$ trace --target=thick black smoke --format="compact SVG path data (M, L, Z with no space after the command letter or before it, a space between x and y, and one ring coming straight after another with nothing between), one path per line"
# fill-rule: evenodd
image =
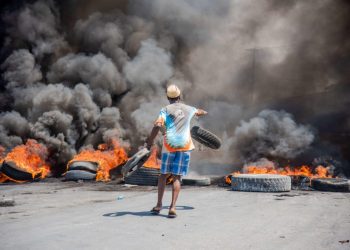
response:
M264 110L258 114L258 116L251 119L248 122L242 121L239 126L235 129L232 146L233 150L237 150L236 154L238 159L245 160L255 161L263 157L291 159L294 158L303 152L310 146L314 139L314 135L311 129L305 126L296 124L291 115L282 111L279 112L270 110Z
M147 136L161 107L167 104L164 92L169 80L176 82L183 91L183 98L189 104L209 110L209 115L198 122L223 138L223 148L218 152L206 152L200 158L220 163L241 165L247 161L255 161L261 158L291 160L302 159L309 161L321 156L337 159L344 167L349 158L350 121L349 116L350 84L349 3L341 0L291 1L264 0L260 1L246 0L178 0L145 0L57 1L31 0L2 2L0 30L1 39L0 63L1 67L0 110L0 143L8 150L30 138L36 139L49 146L51 158L58 170L79 150L88 146L94 146L113 137L135 150Z

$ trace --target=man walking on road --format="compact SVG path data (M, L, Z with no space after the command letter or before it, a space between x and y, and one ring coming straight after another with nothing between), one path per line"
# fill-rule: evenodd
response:
M167 87L167 96L170 104L162 108L158 117L154 124L152 131L147 141L147 147L151 148L156 137L161 128L165 126L165 130L161 160L161 174L158 181L158 200L156 206L150 211L154 214L159 214L162 208L162 202L167 178L171 175L173 176L172 196L168 217L173 218L177 217L176 210L176 203L181 187L180 178L188 173L191 152L194 148L190 132L190 122L194 115L198 116L207 115L206 111L192 107L180 102L180 89L175 85L173 84Z

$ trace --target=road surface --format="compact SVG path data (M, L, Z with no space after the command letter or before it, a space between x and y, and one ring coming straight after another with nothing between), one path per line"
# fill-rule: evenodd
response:
M166 192L164 202L165 208L158 217L147 212L156 204L156 187L128 187L111 183L85 183L63 182L57 180L20 185L0 185L1 199L15 199L15 207L0 207L0 239L1 249L121 249L325 249L350 249L350 243L346 242L350 239L350 193L332 193L312 191L294 191L287 193L251 193L231 191L227 188L214 186L206 187L185 187L180 194L178 202L178 218L169 220L166 216L171 194L169 187Z

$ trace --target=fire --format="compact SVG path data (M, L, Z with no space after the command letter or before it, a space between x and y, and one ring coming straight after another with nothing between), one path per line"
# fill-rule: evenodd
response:
M231 183L231 178L233 174L231 174L226 176L225 177L225 183L230 185Z
M244 173L251 174L269 174L290 175L288 176L300 175L309 177L310 179L315 178L331 178L332 176L328 171L327 167L322 166L318 166L313 170L310 166L302 165L304 166L294 167L287 166L283 168L276 168L272 166L245 166L244 169ZM241 172L237 171L225 177L225 181L227 184L231 184L231 177L237 175L241 174Z
M155 146L154 146L151 151L151 153L149 157L145 163L144 162L143 167L149 168L158 169L160 170L161 166L161 161L157 156L159 148ZM166 184L171 184L173 182L173 178L171 174L167 179Z
M98 166L96 177L96 181L110 181L110 176L109 171L112 169L117 167L126 162L128 158L127 154L124 148L120 146L117 140L113 139L107 144L100 144L97 150L90 149L82 150L79 154L75 155L73 159L67 164L67 171L70 164L76 161L86 161L97 162Z
M0 166L3 162L5 157L5 148L1 146L0 147Z
M158 148L157 147L153 147L151 151L150 157L147 160L143 165L143 166L147 168L151 168L160 169L161 163L157 156L158 150Z
M0 167L3 162L5 157L4 153L5 155L5 148L1 146L0 147ZM8 177L0 172L0 183L2 183L8 180Z
M0 166L3 162L5 157L5 148L1 146L0 147ZM1 173L0 174L0 183L2 183L8 180L8 177L5 175Z
M29 139L26 144L17 146L10 152L6 156L2 161L10 162L14 162L18 168L24 171L22 172L27 172L31 174L34 179L38 174L41 178L45 178L50 172L50 166L47 164L46 159L48 152L47 148L33 139ZM16 181L2 174L2 178L0 177L3 181L4 176L8 179L13 180L11 181Z
M0 183L2 183L8 180L10 179L5 175L1 173L0 174Z

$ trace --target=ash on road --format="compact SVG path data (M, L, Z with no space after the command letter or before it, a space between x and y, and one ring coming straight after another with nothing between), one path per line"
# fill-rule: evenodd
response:
M112 183L73 183L53 181L45 182L17 185L0 185L1 198L15 199L15 206L7 207L0 207L0 235L1 249L176 249L328 249L350 249L350 193L335 193L296 191L288 193L250 193L230 191L224 188L214 187L187 187L181 192L178 203L178 219L166 219L167 209L163 210L160 216L149 215L149 211L156 201L156 187L126 187ZM170 195L169 189L165 196L164 206L169 205Z

